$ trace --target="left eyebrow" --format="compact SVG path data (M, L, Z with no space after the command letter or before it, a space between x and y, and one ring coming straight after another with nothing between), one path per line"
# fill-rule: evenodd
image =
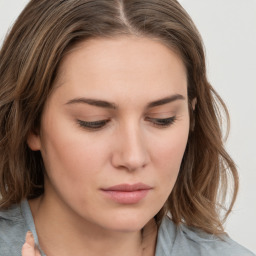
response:
M101 100L96 99L80 98L76 98L74 99L73 99L67 102L66 104L74 104L79 103L77 104L81 103L90 105L103 108L116 109L117 109L117 108L116 104Z
M179 94L174 94L176 95L171 95L170 97L166 97L162 99L157 100L149 103L146 107L148 110L148 108L152 108L158 106L170 103L174 101L181 100L185 100L185 97L183 95Z

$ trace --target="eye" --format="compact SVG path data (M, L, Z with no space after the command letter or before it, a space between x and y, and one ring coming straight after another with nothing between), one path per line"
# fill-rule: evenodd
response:
M148 121L152 123L153 125L161 128L168 127L173 124L176 120L176 116L171 117L162 119L154 118L146 117L146 121Z
M87 129L94 130L98 130L104 127L110 120L106 119L108 120L89 121L77 120L77 122L79 125L80 126Z

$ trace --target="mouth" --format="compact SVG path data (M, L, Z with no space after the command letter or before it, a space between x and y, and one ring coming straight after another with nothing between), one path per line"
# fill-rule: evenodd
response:
M107 198L108 198L120 204L134 204L139 203L142 199L146 197L149 192L153 189L152 187L142 183L131 184L121 184L106 188L102 189L101 190Z

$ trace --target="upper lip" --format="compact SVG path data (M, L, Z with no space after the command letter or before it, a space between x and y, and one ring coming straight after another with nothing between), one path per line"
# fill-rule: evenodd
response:
M102 189L102 190L107 191L118 191L129 192L141 190L147 190L152 189L152 187L148 185L141 183L138 183L134 184L121 184L117 185Z

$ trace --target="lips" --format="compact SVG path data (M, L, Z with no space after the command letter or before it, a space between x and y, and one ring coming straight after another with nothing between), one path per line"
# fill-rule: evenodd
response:
M101 190L106 197L120 204L134 204L139 203L142 199L146 197L150 190L152 190L152 187L148 185L141 183L137 183L135 184L121 184L102 189Z

